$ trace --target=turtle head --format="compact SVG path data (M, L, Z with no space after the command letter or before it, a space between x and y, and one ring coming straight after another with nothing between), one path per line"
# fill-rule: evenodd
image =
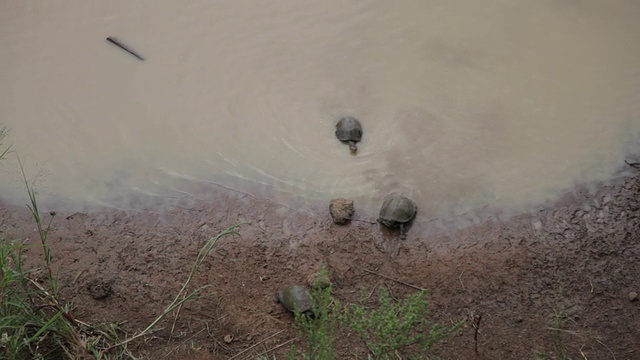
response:
M398 223L392 220L382 218L378 218L377 221L380 224L385 226L389 228L394 228L398 227Z
M316 318L316 314L314 310L313 309L309 309L301 314L311 319L315 319Z
M354 141L350 141L349 144L349 148L352 153L358 152L357 151L357 147L355 142Z
M401 240L406 240L407 236L406 231L406 229L403 223L399 225L400 229L400 233L399 238Z

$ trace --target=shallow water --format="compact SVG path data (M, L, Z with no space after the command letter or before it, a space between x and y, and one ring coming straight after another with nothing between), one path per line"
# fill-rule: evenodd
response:
M41 2L11 1L0 2L0 120L12 130L7 140L26 165L27 175L36 177L41 200L135 208L127 199L136 194L156 198L206 197L206 188L217 184L302 209L339 197L354 198L361 216L373 216L386 193L399 192L413 197L420 207L419 221L462 214L487 206L515 214L554 199L577 184L612 179L640 137L640 1L503 1L360 1L356 2L279 0L258 6L255 1L111 1L66 0ZM356 157L334 137L334 124L345 114L360 118L365 132ZM22 204L25 196L14 154L0 166L0 192L6 201ZM104 40L113 35L147 59L141 62ZM199 183L197 194L188 183Z

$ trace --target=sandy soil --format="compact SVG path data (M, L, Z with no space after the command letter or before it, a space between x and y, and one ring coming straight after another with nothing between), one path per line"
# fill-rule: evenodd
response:
M459 334L438 344L430 354L446 359L475 359L473 317L482 316L477 341L478 359L533 359L536 354L545 354L548 359L560 359L563 352L572 359L640 359L640 302L628 300L630 291L640 292L640 177L631 177L600 188L596 195L580 189L546 210L504 221L489 221L452 232L420 236L424 232L414 227L405 241L398 241L375 224L359 221L343 226L333 225L328 211L320 217L287 209L274 203L224 191L214 194L215 203L195 203L187 208L175 208L161 213L112 211L81 213L57 213L50 236L54 264L59 270L63 299L76 305L75 316L85 322L126 321L121 327L130 335L145 327L170 303L189 273L198 249L207 239L240 220L251 223L240 228L241 237L226 237L219 243L218 252L205 261L193 285L211 284L216 295L191 303L182 310L172 335L170 317L159 324L162 329L130 346L134 353L153 359L255 359L261 352L285 359L288 345L269 350L291 340L301 348L304 344L292 326L293 317L271 299L280 287L293 283L306 283L324 262L333 273L334 297L344 303L358 300L362 288L373 295L367 301L376 302L375 287L385 286L396 299L416 291L411 285L429 290L433 321L446 323L467 319ZM37 244L36 234L27 209L2 206L0 212L2 235ZM354 335L343 329L338 332L337 348L341 358L365 358L365 345ZM41 258L37 246L26 255L31 264L38 264ZM411 348L398 353L403 358L417 354ZM557 329L557 317L562 318L562 328ZM227 343L224 336L231 335L234 339Z

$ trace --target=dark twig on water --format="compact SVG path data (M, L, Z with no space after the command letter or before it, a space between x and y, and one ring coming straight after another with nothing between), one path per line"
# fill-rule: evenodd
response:
M636 167L640 166L640 162L632 163L631 163L626 160L625 159L625 163L630 166L632 167Z
M136 52L125 45L118 40L112 37L107 37L106 40L111 43L115 45L134 56L140 60L143 61L145 59Z

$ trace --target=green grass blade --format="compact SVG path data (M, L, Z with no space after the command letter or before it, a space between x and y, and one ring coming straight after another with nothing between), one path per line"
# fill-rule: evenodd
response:
M59 311L48 321L43 325L40 328L27 342L30 343L34 341L37 338L44 332L50 329L52 326L62 314L62 313L63 312Z

